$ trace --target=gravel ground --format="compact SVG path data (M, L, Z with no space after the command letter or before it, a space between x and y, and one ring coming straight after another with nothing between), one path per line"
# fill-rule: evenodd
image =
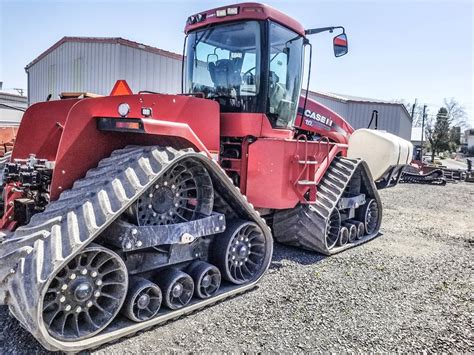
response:
M472 300L473 280L472 248L474 239L474 184L461 183L444 186L402 185L381 192L384 208L383 235L369 243L329 258L277 244L271 268L258 289L169 324L97 350L97 353L148 352L261 352L348 351L392 351L467 352L473 350L473 304ZM0 352L43 352L42 348L8 313L6 307L0 307Z

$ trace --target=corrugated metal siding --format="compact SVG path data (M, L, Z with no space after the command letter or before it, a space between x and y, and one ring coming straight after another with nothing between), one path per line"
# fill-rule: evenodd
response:
M350 101L352 100L344 101L310 92L309 97L333 110L347 120L352 127L356 129L363 128L367 128L371 118L373 110L377 110L379 115L378 124L379 129L387 131L410 141L411 135L411 121L409 117L400 105L396 104L379 104L366 102ZM375 122L373 122L371 127L375 127Z
M348 117L348 106L346 102L343 102L339 100L333 99L318 95L317 95L311 91L308 96L309 97L322 104L334 111L340 115L345 118Z
M367 128L371 118L373 110L378 110L378 128L393 133L398 134L400 116L398 107L386 105L378 105L363 103L349 102L349 116L350 124L355 128ZM375 128L375 122L373 122L371 128Z
M18 127L23 116L23 112L16 110L7 109L2 107L0 107L0 128L3 127Z
M23 108L27 108L27 97L23 96L16 95L4 93L0 92L0 104L4 104L9 105L15 107Z
M412 125L412 121L410 117L403 109L400 109L400 119L399 136L407 140L410 140L411 138Z
M131 88L134 92L142 90L153 91L163 93L179 93L181 89L181 61L176 59L171 58L129 47L125 46L120 46L120 76L127 81Z
M29 81L28 95L30 104L46 100L50 93L55 100L61 92L90 92L105 95L109 94L116 80L126 79L133 91L146 90L168 93L180 93L181 81L181 62L182 61L120 44L107 43L67 42L48 54L28 69Z

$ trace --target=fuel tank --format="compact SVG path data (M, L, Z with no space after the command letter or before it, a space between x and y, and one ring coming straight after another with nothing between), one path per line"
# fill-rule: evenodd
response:
M365 160L375 181L380 179L390 167L401 166L408 164L412 160L413 148L412 143L395 135L382 130L362 129L358 129L352 133L349 139L348 146L347 157L351 159L360 159Z

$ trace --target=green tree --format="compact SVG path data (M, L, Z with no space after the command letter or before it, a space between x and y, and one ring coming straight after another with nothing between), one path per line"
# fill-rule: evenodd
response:
M439 109L439 110L434 123L430 123L427 127L426 132L428 141L430 142L432 157L432 162L434 162L434 158L436 154L442 151L446 150L450 148L449 144L451 139L450 123L447 109L443 107Z

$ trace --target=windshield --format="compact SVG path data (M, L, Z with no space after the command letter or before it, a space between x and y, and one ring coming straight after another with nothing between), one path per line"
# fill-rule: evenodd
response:
M186 93L203 93L205 97L219 101L222 112L257 112L260 88L260 75L261 47L260 24L255 21L247 21L210 28L189 34L187 45Z

